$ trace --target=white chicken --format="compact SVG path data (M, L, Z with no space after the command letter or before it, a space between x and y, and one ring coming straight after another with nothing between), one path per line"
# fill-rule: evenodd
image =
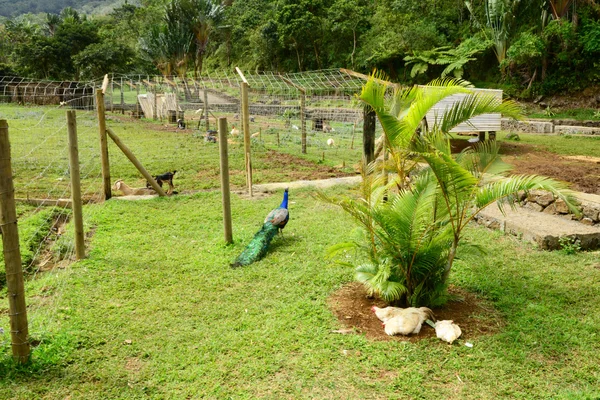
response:
M454 324L452 320L445 320L441 321L436 321L435 326L436 336L442 340L451 344L458 338L461 336L461 330L458 325Z
M429 308L425 307L416 308L414 307L405 308L405 309L394 307L379 308L374 306L372 310L382 322L386 334L391 335L401 334L404 335L408 335L412 333L417 334L420 332L423 323L429 318L433 318L433 313Z
M236 126L234 125L232 125L232 129L230 133L232 136L236 136L240 134L240 131L234 127Z
M404 309L396 307L389 307L381 308L374 306L370 309L375 314L378 319L384 323L388 320L401 313Z
M332 147L335 145L335 142L333 138L329 138L326 143L327 143L327 146Z

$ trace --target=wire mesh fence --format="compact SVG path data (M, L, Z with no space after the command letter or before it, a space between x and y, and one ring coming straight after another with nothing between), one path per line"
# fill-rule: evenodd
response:
M347 70L332 69L287 74L263 73L239 73L231 71L205 72L202 76L195 78L166 77L162 76L108 74L108 81L77 82L36 81L29 79L10 77L0 77L0 101L20 104L53 105L90 110L94 108L94 90L105 84L105 104L107 112L152 120L193 131L208 141L215 141L218 117L228 117L230 137L233 142L243 140L241 113L241 83L246 80L249 86L250 134L254 151L281 151L298 154L305 150L302 144L302 134L306 136L306 150L313 157L318 154L322 159L327 157L328 152L348 151L348 162L361 160L363 110L356 98L364 83L364 77Z

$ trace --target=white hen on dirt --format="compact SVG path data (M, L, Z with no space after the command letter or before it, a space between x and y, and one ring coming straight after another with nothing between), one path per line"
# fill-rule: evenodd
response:
M412 333L416 334L420 332L423 323L429 318L434 318L433 313L429 308L425 307L416 308L414 307L404 308L391 307L381 308L373 306L372 310L381 321L387 335L398 335L396 334L408 335Z
M445 320L441 321L436 321L435 326L436 336L442 340L451 344L459 337L461 336L461 330L458 325L454 324L452 320Z

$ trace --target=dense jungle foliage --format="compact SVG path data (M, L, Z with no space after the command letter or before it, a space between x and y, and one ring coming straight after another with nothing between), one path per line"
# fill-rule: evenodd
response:
M385 70L395 79L404 82L425 82L440 76L462 77L483 86L500 86L514 95L527 99L537 95L579 90L600 82L600 2L593 0L281 0L142 0L136 4L126 2L105 13L86 15L92 4L108 6L114 2L52 1L27 9L23 5L35 2L17 2L14 7L0 0L0 13L13 16L0 21L0 76L9 74L52 79L86 79L97 78L108 72L121 73L161 73L167 75L199 74L204 69L214 70L236 66L249 70L296 71L343 67L365 72L378 68ZM70 5L76 8L63 8L58 13L58 6ZM39 12L14 16L21 11Z

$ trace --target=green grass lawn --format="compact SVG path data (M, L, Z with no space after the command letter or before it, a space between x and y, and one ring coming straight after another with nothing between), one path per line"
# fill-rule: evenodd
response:
M264 216L280 202L280 194L261 200L232 199L235 245L224 246L219 192L135 202L114 201L85 207L86 225L95 227L88 258L64 268L41 274L26 283L31 337L42 342L33 350L32 365L17 370L9 360L9 335L0 336L3 356L0 365L0 398L70 398L93 399L120 398L461 398L550 398L565 399L594 398L600 395L600 368L596 360L600 347L600 313L596 306L600 301L600 253L541 252L511 237L475 226L467 231L467 239L485 246L485 257L459 259L451 278L454 284L489 299L505 320L505 326L493 336L466 337L451 346L432 338L414 343L394 341L370 341L361 335L337 335L329 332L341 326L326 305L328 296L353 276L352 271L325 259L326 247L352 237L352 222L340 210L315 200L309 191L291 192L290 221L282 236L276 238L266 259L235 271L228 267L259 227ZM0 298L0 315L6 316L7 298ZM0 326L8 332L8 318L1 318ZM473 348L464 347L464 341L473 342Z
M498 136L499 141L513 144L517 146L523 144L532 146L537 149L563 155L574 155L591 156L596 157L600 156L600 137L579 137L575 135L567 135L563 136L557 135L544 135L519 133L519 142L505 139L507 132L501 132Z
M500 330L489 336L464 337L452 346L433 338L415 342L367 340L362 334L342 335L330 333L342 326L327 305L327 298L345 283L353 281L353 271L326 259L327 247L353 238L353 222L339 209L315 200L308 189L290 193L290 222L262 261L233 271L229 266L260 226L266 214L281 202L281 193L258 200L232 196L234 245L224 245L220 191L215 190L136 202L116 200L83 206L86 231L90 233L87 259L46 272L29 273L26 284L30 336L39 344L33 351L31 364L20 368L11 362L7 290L0 289L0 382L0 398L28 399L257 398L435 398L468 399L523 398L590 399L600 397L600 368L596 360L600 347L600 252L575 253L540 251L516 238L475 226L466 230L466 239L484 247L486 255L459 258L450 277L453 284L486 298L504 319ZM9 120L16 190L19 195L69 195L64 110L1 106L0 117ZM174 132L149 121L121 122L115 114L108 123L152 173L177 169L176 186L187 191L218 188L218 148L205 142L199 132ZM362 133L357 135L353 150L347 125L336 125L338 147L328 148L322 145L323 134L314 134L307 155L301 155L298 136L282 129L278 148L275 130L253 144L254 178L260 182L288 181L290 166L274 162L272 149L314 162L315 166L294 164L310 173L320 165L332 167L344 162L347 169L360 158ZM78 127L85 193L94 193L100 188L95 114L78 112ZM521 135L521 142L561 154L598 155L600 139ZM112 179L142 186L144 180L112 143L110 149ZM35 227L43 215L34 207L18 205L21 241L40 236ZM243 145L234 142L230 148L233 185L243 186ZM72 253L72 225L55 246L62 253Z
M553 119L563 119L586 120L600 120L600 110L594 109L580 108L561 110L550 108L545 111L528 113L528 117L532 118Z

